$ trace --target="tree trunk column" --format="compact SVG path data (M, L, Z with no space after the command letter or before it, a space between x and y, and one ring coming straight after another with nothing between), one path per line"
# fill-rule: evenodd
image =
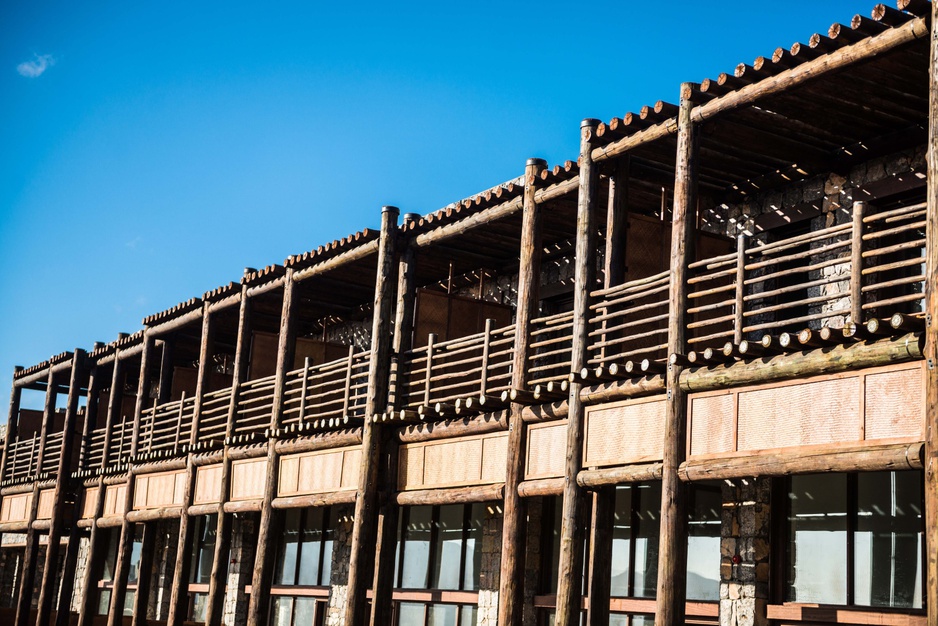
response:
M512 403L509 423L508 450L504 502L499 589L498 623L507 626L521 625L523 610L525 535L525 504L518 494L518 486L524 477L524 463L526 447L526 428L521 416L523 404ZM525 166L520 259L511 390L527 391L531 320L538 314L541 258L542 251L540 210L535 200L536 182L547 164L543 159L529 159Z
M122 524L110 601L107 626L117 626L122 623L124 600L128 581L133 542L135 531L135 525L127 520L127 514L132 508L135 486L135 480L132 472L128 471L125 499L122 505ZM154 349L154 337L146 331L144 333L133 426L130 457L136 457L142 414L149 393L149 371ZM103 497L103 490L98 496Z
M267 622L267 611L273 563L277 542L270 540L277 535L274 531L283 513L272 509L272 501L277 490L279 455L276 451L276 444L279 437L278 432L282 419L286 373L292 368L295 353L296 333L297 288L292 268L287 268L284 280L283 302L278 339L277 361L268 442L264 493L257 536L267 540L258 542L252 575L252 591L249 599L247 622L248 626L261 626Z
M582 586L584 529L579 523L585 503L585 490L578 485L577 476L582 468L582 455L585 411L580 396L582 384L574 374L584 368L587 361L588 325L590 294L595 287L595 254L597 234L594 219L598 182L598 171L591 156L598 120L588 119L581 123L580 161L575 263L575 278L570 387L562 513L556 616L556 626L577 626L580 622Z
M664 443L656 611L656 624L663 626L676 626L684 623L686 594L686 560L687 538L686 487L678 475L678 469L686 456L686 395L679 385L681 366L677 363L670 363L667 372L667 393ZM681 97L678 123L670 269L668 354L686 354L685 317L687 305L687 281L688 265L694 255L698 142L696 128L690 117L697 85L686 83L681 86Z
M47 626L51 615L56 580L59 574L58 561L60 542L64 526L65 496L71 482L71 476L67 475L72 455L80 383L79 378L85 362L85 353L77 348L72 357L65 417L63 427L63 436L56 476L53 499L51 519L39 598L37 619L36 624L40 626ZM71 581L66 582L63 577L63 587L71 588Z
M377 521L378 474L386 460L382 450L382 426L372 419L375 414L386 409L390 366L390 339L396 247L398 208L387 206L382 209L382 219L379 243L368 382L358 491L356 499L348 582L348 600L344 622L345 626L361 626L367 622L366 600L367 586L373 572Z
M925 290L926 334L925 350L926 364L926 404L925 497L926 591L927 622L929 626L938 626L938 3L932 2L929 79L929 120L927 154L926 268Z

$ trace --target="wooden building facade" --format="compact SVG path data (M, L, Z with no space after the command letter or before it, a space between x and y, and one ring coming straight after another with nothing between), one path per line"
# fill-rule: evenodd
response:
M938 626L938 34L938 9L925 0L901 0L712 79L681 85L678 104L661 101L606 123L583 121L579 159L555 167L531 158L519 177L423 217L384 207L379 227L318 247L144 319L144 330L15 371L0 473L0 621L18 626L64 624L432 625L855 624ZM44 411L21 409L23 393L45 393Z

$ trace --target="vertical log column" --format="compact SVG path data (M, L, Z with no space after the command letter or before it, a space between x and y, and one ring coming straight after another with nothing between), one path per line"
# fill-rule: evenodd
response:
M686 594L686 560L687 538L686 487L679 478L677 471L686 454L686 395L678 384L681 368L680 363L669 360L667 375L667 393L664 443L656 611L655 623L661 626L675 626L684 623ZM686 343L687 275L689 262L693 259L697 186L697 167L698 137L691 116L697 85L685 82L681 87L681 96L678 120L670 268L668 354L686 354Z
M127 520L127 514L132 509L135 487L135 479L132 471L128 471L125 498L121 508L122 522L109 608L107 626L118 626L122 621L125 597L128 581L133 541L135 533L135 525ZM150 365L154 350L154 339L151 333L144 331L140 369L134 415L130 455L131 459L136 456L139 437L141 418L148 397Z
M231 516L224 513L223 506L230 490L230 477L231 465L228 442L233 435L238 403L239 390L246 377L248 348L250 344L250 301L247 294L248 287L246 282L242 282L232 384L226 427L224 452L215 537L215 544L206 609L206 623L214 625L222 622L231 539Z
M7 428L4 439L2 454L0 457L0 483L12 477L7 474L7 466L11 444L16 437L18 429L18 423L21 400L21 387L16 385L16 376L23 370L23 366L15 366L8 413ZM0 538L2 538L2 533L0 533Z
M381 478L382 500L378 516L376 561L374 569L372 607L370 626L381 626L392 623L392 593L394 584L399 510L396 500L398 444L390 433L382 433L388 435L383 443L388 451L388 469ZM401 409L401 355L411 350L415 299L415 249L408 244L400 255L396 288L397 304L394 320L392 353L397 361L392 409ZM404 222L420 217L413 214L404 214Z
M97 491L86 565L83 582L83 593L79 606L78 626L89 626L93 622L96 594L93 590L95 581L99 579L106 547L101 545L106 540L106 532L97 527L97 520L103 516L105 497L104 477L102 472L97 482ZM123 367L120 350L115 350L106 417L104 445L102 453L102 469L107 465L114 424L119 415L123 398L123 386L124 382Z
M592 498L592 513L590 521L590 551L587 571L589 606L587 621L589 626L608 625L610 603L611 579L612 530L614 522L615 488L601 488L594 492ZM628 211L628 192L630 169L630 156L626 155L613 163L608 179L609 184L604 255L604 275L603 288L607 289L622 284L626 278Z
M279 427L282 421L284 392L286 373L293 365L296 339L296 318L297 294L292 268L287 268L284 280L283 302L278 340L277 360L268 445L264 493L257 536L263 540L258 542L252 576L252 589L248 609L247 626L261 626L267 622L267 610L273 563L277 542L273 540L272 528L276 528L282 514L272 508L272 501L276 492L279 472L279 455L276 451Z
M29 621L39 547L39 533L32 528L37 516L39 501L39 479L34 482L30 507L27 518L28 522L26 545L22 567L21 582L16 607L15 626L25 626ZM37 475L41 475L48 433L51 427L54 416L57 392L53 369L50 364L47 378L44 408L40 434L40 441L38 455L36 462Z
M82 370L85 366L85 353L77 348L72 355L66 409L63 427L63 435L53 495L52 511L44 566L40 590L36 625L46 626L50 620L56 581L60 573L58 566L59 547L65 520L65 497L71 486L71 478L68 474L74 445L74 433L77 416L79 391ZM70 597L71 581L66 582L63 576L63 591L68 590Z
M938 3L932 2L929 80L929 120L927 154L926 266L925 292L926 332L925 354L926 358L926 412L925 487L926 598L928 626L938 626Z
M585 504L585 491L577 484L577 476L582 468L582 457L585 410L579 394L583 384L573 374L586 367L587 357L589 304L591 291L595 286L596 263L595 259L596 229L594 222L598 182L598 172L590 157L599 120L587 119L581 123L580 161L575 259L575 277L570 386L562 512L556 616L556 626L577 626L580 622L584 529L578 524Z
M394 279L398 208L387 206L382 209L382 217L379 244L367 393L360 471L353 526L347 590L348 596L344 624L348 626L361 626L367 622L366 600L367 586L373 571L375 552L376 528L378 520L378 475L384 456L381 443L383 438L382 425L372 419L375 414L386 409L390 368L390 349L391 313L395 283Z
M210 312L209 303L204 301L203 306L199 359L192 424L188 442L189 446L187 457L185 484L177 538L177 547L168 610L168 626L180 625L187 619L189 577L190 571L190 552L193 536L193 529L188 509L192 500L196 471L193 461L194 454L193 449L198 440L198 433L201 414L201 408L207 388L211 369L214 338L214 317ZM146 603L135 606L134 626L137 624L138 606L145 612Z
M524 463L526 448L526 428L521 416L523 405L516 402L511 405L509 428L500 570L499 577L499 594L498 623L507 626L521 625L523 610L525 535L526 507L518 492L518 486L524 477ZM538 315L542 248L540 208L535 201L536 182L547 164L543 159L527 160L524 178L523 208L514 349L511 386L513 390L527 392L531 320Z

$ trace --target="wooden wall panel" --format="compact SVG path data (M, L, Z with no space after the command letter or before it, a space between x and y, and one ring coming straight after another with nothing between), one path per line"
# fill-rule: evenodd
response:
M99 487L90 487L83 490L81 514L81 519L89 519L93 518L97 504L99 492Z
M196 467L196 479L195 488L193 496L193 504L207 504L220 502L221 494L221 483L223 468L221 464Z
M155 473L135 476L134 509L138 510L183 504L185 481L185 469L176 471Z
M107 485L105 488L105 501L103 513L103 517L114 516L118 516L122 515L121 506L124 501L127 487L124 483L117 485Z
M14 522L27 521L32 499L32 493L19 494L4 496L0 505L0 522Z
M54 500L54 489L44 489L39 492L39 502L37 510L37 519L51 519Z
M760 450L857 444L864 441L901 443L921 441L924 436L924 371L922 361L822 376L690 395L688 455L693 456L722 456L751 453Z
M263 497L267 458L259 458L233 461L231 468L231 480L230 497L231 501L259 499Z
M664 440L665 400L660 396L650 397L587 407L583 467L596 467L637 463L661 460Z
M401 445L398 478L398 489L405 490L493 484L504 481L504 474L507 461L507 433L501 432L486 435Z
M278 485L278 496L291 496L333 492L342 490L357 489L361 452L358 446L340 449L318 451L284 456L280 461L280 473Z
M567 420L538 424L531 424L528 428L527 446L525 468L525 480L558 477L563 476L565 467L567 428Z

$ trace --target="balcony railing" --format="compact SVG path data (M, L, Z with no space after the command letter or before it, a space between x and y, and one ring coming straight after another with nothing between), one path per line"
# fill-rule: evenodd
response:
M283 425L317 422L320 426L334 426L346 423L351 419L364 419L370 355L369 351L357 351L352 345L347 356L324 364L310 365L308 359L303 368L288 373L285 387Z
M7 464L3 477L5 481L24 479L37 473L36 463L39 449L39 435L37 432L34 436L20 440L18 434L10 443L10 448L8 452Z
M180 400L165 403L144 411L141 417L140 432L140 437L137 448L138 453L178 452L183 444L188 444L192 428L195 402L195 398L188 398L184 395Z
M275 375L272 375L242 383L239 388L239 394L234 426L234 434L241 434L260 433L269 427L271 415L275 383Z
M428 410L432 407L435 415L453 412L462 399L477 401L481 398L494 399L510 388L512 363L514 351L514 326L494 329L494 320L489 319L483 332L438 343L434 334L429 335L427 345L402 354L398 362L398 374L394 384L395 392L400 394L400 406L407 410Z

